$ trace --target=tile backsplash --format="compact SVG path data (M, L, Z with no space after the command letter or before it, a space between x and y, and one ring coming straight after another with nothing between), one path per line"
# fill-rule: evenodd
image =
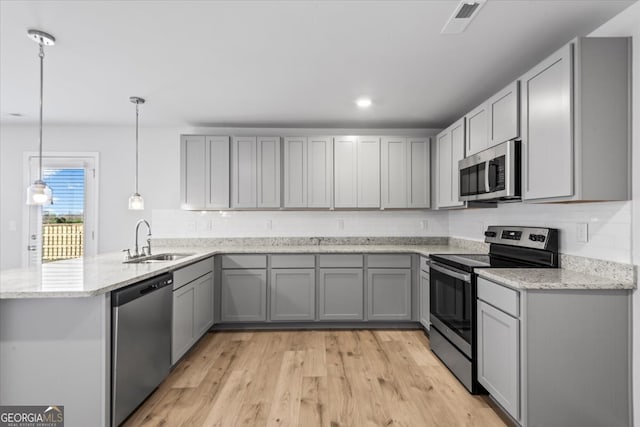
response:
M631 202L619 202L555 204L505 203L494 209L469 209L462 211L451 211L449 215L449 236L474 240L484 240L483 232L488 225L511 225L540 226L560 229L560 252L566 254L631 264Z
M446 236L448 232L448 212L432 211L304 211L186 211L174 209L157 209L152 211L153 238L172 238L249 237L324 236L328 237L363 236Z

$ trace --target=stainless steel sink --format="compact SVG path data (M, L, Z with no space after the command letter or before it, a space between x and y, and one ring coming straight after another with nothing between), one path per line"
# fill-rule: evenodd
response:
M170 261L176 260L193 255L193 253L161 253L163 254L158 254L141 257L130 259L123 262L125 263L154 263Z

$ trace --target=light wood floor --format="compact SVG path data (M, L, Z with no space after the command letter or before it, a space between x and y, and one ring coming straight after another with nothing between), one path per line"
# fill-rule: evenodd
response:
M127 422L126 426L374 426L506 426L504 422L489 405L486 398L470 395L437 358L430 352L428 339L422 331L364 331L305 331L219 332L207 334L176 367L171 374Z

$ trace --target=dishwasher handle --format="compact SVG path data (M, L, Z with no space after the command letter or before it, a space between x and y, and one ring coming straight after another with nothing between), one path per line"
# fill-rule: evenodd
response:
M125 287L112 292L111 299L111 307L119 307L129 302L142 297L153 292L173 284L173 273L166 273Z

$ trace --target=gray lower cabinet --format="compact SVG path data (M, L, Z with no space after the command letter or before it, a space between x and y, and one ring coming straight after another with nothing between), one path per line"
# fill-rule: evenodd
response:
M267 278L265 269L227 269L222 271L221 290L221 318L223 322L253 322L266 320L266 304Z
M478 380L511 416L519 420L519 410L520 406L519 391L519 320L480 300L477 302L478 338L477 348L478 360Z
M419 292L420 296L420 315L419 320L423 327L428 331L430 330L430 277L428 271L420 270L420 282L419 284L420 288Z
M205 275L173 291L172 347L171 356L172 364L176 363L200 338L212 326L214 318L213 308L214 304L213 295L213 273L209 272Z
M363 268L320 268L319 285L319 320L364 320L364 301Z
M411 320L411 269L375 268L369 268L367 278L368 304L368 320Z
M271 269L270 292L270 320L277 321L315 320L315 268L307 268L305 269Z

